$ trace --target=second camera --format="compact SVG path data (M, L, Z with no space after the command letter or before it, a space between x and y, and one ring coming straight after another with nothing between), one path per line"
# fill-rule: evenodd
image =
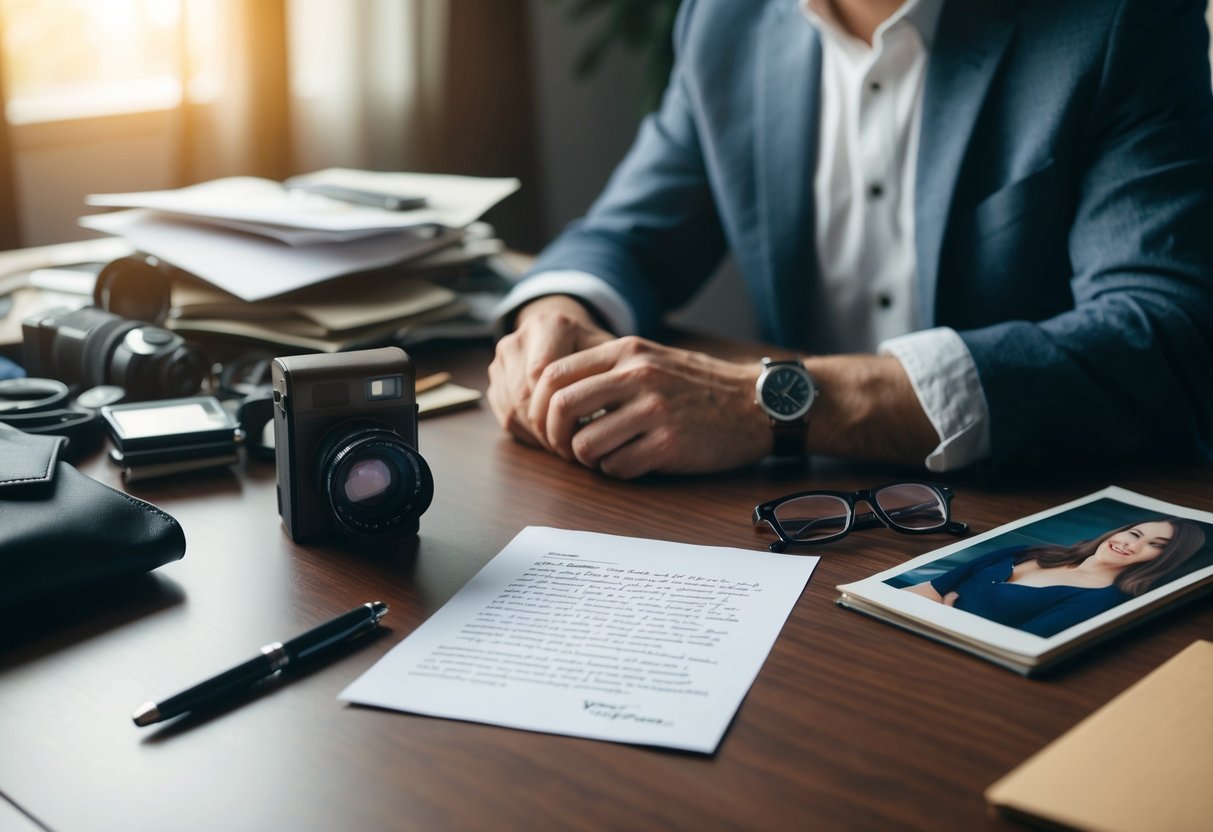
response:
M431 470L418 451L414 367L406 352L393 346L372 350L275 358L272 365L272 377L279 512L289 536L298 543L309 542L335 532L363 542L386 543L417 533L420 518L434 497Z

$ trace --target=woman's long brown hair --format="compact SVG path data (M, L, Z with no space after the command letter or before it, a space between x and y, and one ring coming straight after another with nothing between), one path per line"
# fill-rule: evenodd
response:
M1169 579L1174 571L1193 556L1205 544L1206 534L1199 524L1192 520L1162 516L1134 522L1109 531L1097 538L1067 546L1048 544L1031 547L1016 555L1014 564L1034 560L1043 568L1077 565L1095 553L1099 546L1110 537L1147 522L1162 522L1170 524L1173 529L1172 538L1159 556L1150 561L1132 565L1122 570L1114 580L1114 585L1127 595L1138 596Z

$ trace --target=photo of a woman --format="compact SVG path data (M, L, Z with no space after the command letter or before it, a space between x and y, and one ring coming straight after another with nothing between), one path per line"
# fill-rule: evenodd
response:
M1205 545L1206 535L1199 523L1183 518L1160 516L1125 524L1094 539L1067 545L1043 544L998 548L933 578L902 588L935 601L1041 637L1051 636L1144 593L1174 578L1181 566Z

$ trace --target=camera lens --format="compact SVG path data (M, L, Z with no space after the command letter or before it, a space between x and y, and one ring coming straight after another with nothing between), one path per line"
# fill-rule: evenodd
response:
M208 365L202 353L187 344L180 344L160 366L156 386L165 395L171 397L180 397L192 395L199 389L208 369Z
M117 346L130 330L138 326L136 322L128 321L92 307L86 307L76 310L53 310L44 317L42 324L49 338L44 349L34 349L44 354L37 363L41 373L58 378L71 385L94 386L113 382L108 378L108 361Z
M397 539L417 532L419 516L428 508L433 496L432 475L424 459L395 432L383 427L363 425L343 427L321 457L320 476L320 492L330 507L336 524L348 537L369 542L382 542Z
M106 378L124 387L132 396L147 397L178 397L190 395L198 390L206 371L206 363L201 353L170 331L136 322L109 352Z
M116 385L124 388L132 399L188 396L198 391L207 370L207 362L203 354L175 333L137 321L128 320L94 307L85 307L77 310L56 309L23 324L27 370L80 386Z

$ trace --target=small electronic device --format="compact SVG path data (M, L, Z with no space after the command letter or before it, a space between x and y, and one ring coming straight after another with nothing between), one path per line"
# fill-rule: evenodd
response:
M127 479L144 478L230 464L238 460L237 451L243 435L234 417L212 396L196 396L150 402L113 405L101 408L101 413L115 447L110 453L111 459L124 466Z

